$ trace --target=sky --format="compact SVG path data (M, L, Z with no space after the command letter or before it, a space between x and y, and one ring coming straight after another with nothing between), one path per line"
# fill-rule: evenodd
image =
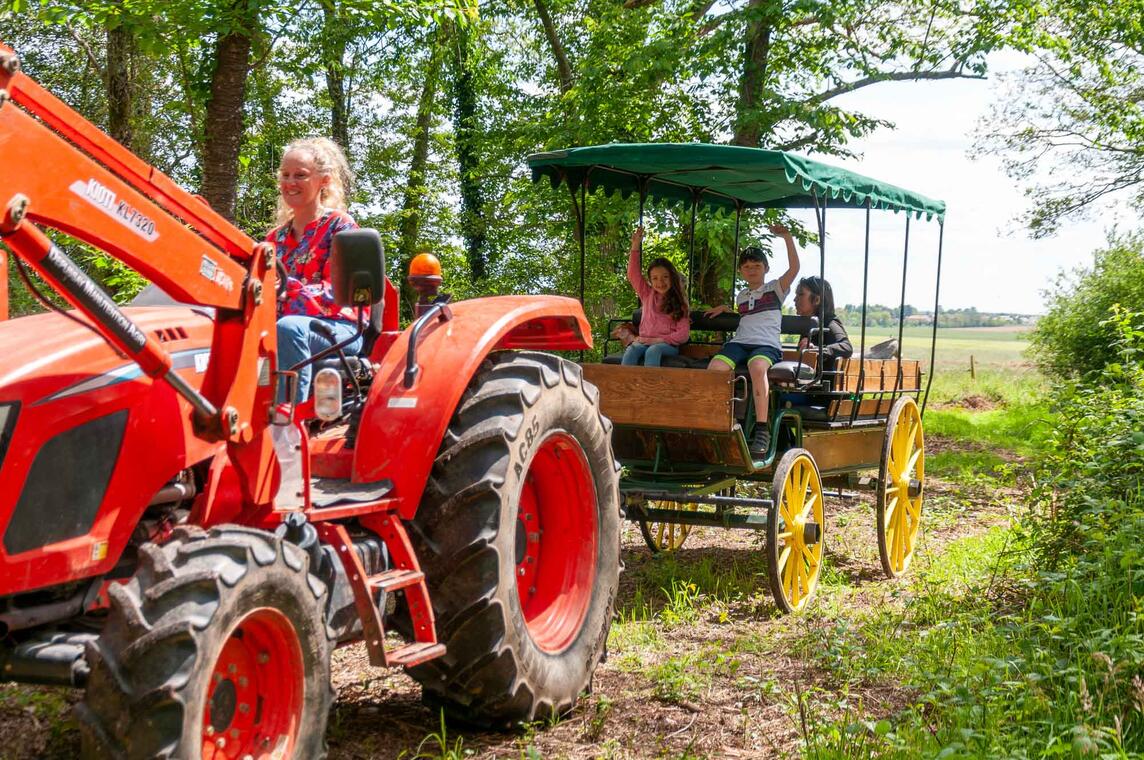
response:
M996 73L1017 68L1024 62L1015 53L992 57L989 79L883 83L837 98L835 104L896 123L896 130L882 130L849 146L862 155L860 161L826 157L825 161L947 202L942 261L940 302L943 309L975 307L981 311L1031 314L1044 312L1043 291L1061 270L1092 264L1092 252L1107 241L1107 232L1118 218L1124 228L1129 220L1124 210L1103 209L1090 220L1063 224L1055 237L1031 240L1019 218L1029 203L1021 185L1004 174L999 157L968 158L979 120L989 115L990 102L1000 94ZM863 211L838 209L828 213L827 268L825 273L839 304L862 302L862 253L865 218ZM875 210L871 220L870 302L894 305L901 300L905 220L903 214ZM936 278L937 223L912 220L905 302L932 311ZM819 263L816 246L803 253L801 275L818 274ZM813 228L813 212L796 212L795 216Z

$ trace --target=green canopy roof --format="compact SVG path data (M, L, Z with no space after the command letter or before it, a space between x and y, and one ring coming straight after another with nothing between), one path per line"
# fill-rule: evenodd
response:
M738 146L688 143L684 144L611 144L536 153L527 158L535 182L547 176L554 188L565 182L576 188L586 179L589 191L603 190L609 195L619 191L624 197L637 192L644 181L652 201L690 204L698 192L698 203L714 209L811 207L829 197L829 206L865 207L869 203L872 207L910 212L919 217L944 219L946 203L842 169L789 153Z

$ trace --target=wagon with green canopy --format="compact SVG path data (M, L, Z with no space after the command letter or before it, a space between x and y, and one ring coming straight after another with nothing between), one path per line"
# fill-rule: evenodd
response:
M826 367L812 350L784 343L783 360L770 367L770 448L760 460L747 446L756 423L748 374L703 371L711 357L737 326L738 314L704 317L700 309L692 308L691 339L660 367L620 366L606 338L603 361L582 363L584 375L600 390L602 411L613 421L613 448L623 468L622 481L628 519L636 521L652 551L679 550L694 526L764 530L770 586L778 605L787 612L803 608L812 597L820 575L827 532L823 485L870 486L876 491L875 526L882 569L892 578L906 571L915 552L922 516L925 452L922 418L933 374L945 204L905 189L790 153L735 146L698 144L612 144L539 153L527 157L533 179L569 190L576 215L580 260L580 298L584 300L586 195L600 191L638 200L641 226L648 203L683 205L690 213L688 272L695 272L695 219L698 212L734 215L734 244L726 259L734 270L744 215L756 209L812 209L817 229L819 276L827 275L827 214L849 209L865 214L861 329L858 354ZM866 305L870 276L870 219L873 212L904 212L904 241L896 348L891 355L871 359L867 351ZM911 220L938 224L933 328L927 373L918 359L902 358L902 347ZM816 319L783 314L783 335L806 334L825 321L822 312ZM737 494L739 481L770 482L770 498L750 498ZM650 405L647 399L671 399L668 405ZM860 472L877 469L877 477L859 477ZM639 320L640 312L616 318Z

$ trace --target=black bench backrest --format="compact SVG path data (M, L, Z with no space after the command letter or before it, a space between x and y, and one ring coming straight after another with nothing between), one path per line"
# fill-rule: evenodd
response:
M693 311L690 316L691 331L734 332L738 327L740 316L735 313L725 313L710 317L705 317L702 311ZM814 316L805 317L794 315L782 314L781 334L790 335L805 335L818 326L818 318ZM634 310L632 317L632 322L638 332L643 307Z

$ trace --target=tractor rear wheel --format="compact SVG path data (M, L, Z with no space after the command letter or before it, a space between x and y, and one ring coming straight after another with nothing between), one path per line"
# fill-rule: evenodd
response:
M596 388L583 380L579 366L552 355L529 352L502 352L491 355L465 392L448 429L410 533L430 589L440 639L447 653L408 671L423 685L425 701L443 706L451 716L471 723L500 726L563 714L570 710L604 655L618 584L620 535L619 469L611 451L609 422L600 413Z
M333 694L330 682L331 638L323 615L326 587L309 572L308 558L303 550L264 531L227 525L210 530L181 527L168 544L141 546L139 569L128 584L109 586L110 611L102 636L88 647L87 658L92 667L84 702L78 707L85 758L232 758L255 757L312 758L325 757L325 728Z

